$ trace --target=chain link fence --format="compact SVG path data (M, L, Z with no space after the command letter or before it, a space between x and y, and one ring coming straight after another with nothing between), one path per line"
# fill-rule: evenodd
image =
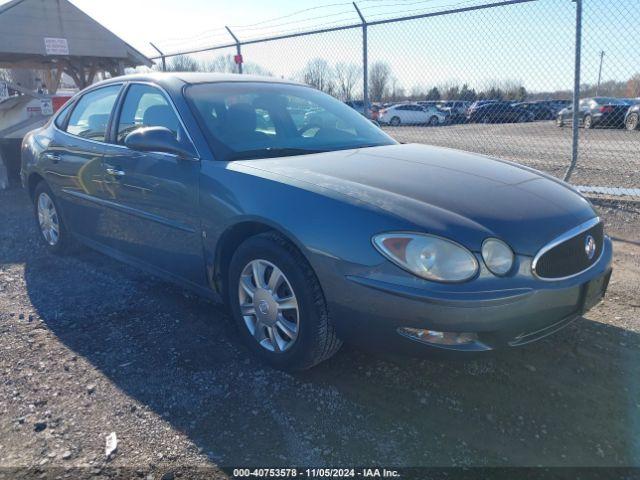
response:
M362 0L353 4L333 4L339 10L313 18L323 26L307 32L305 22L287 14L269 23L227 28L229 35L219 37L220 46L196 44L166 53L159 49L158 65L177 70L238 71L270 75L305 82L341 99L380 123L381 127L399 141L431 144L486 154L536 168L571 182L587 195L640 201L640 121L640 50L636 46L640 7L637 0L518 0L486 2L471 0L454 3L410 0L394 3L404 16L390 19L377 0Z

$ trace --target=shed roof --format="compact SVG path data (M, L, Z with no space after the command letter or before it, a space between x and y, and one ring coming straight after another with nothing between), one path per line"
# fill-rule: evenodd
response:
M87 57L95 60L106 59L118 61L126 67L142 65L151 66L152 62L146 57L67 0L12 0L0 6L0 64L6 65L13 62L26 61L36 61L45 62L59 58L80 58ZM51 47L48 52L45 46L45 38L56 39L65 39L68 46L68 55L62 52L52 53Z

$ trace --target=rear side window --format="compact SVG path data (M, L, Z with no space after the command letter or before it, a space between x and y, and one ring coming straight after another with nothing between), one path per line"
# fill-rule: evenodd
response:
M139 128L146 127L164 127L170 130L178 141L186 145L190 145L177 115L162 91L150 85L133 84L128 88L119 118L117 136L117 143L122 144L129 133Z
M121 87L120 85L113 85L91 91L82 96L71 113L66 130L70 134L89 139L104 142L106 138L106 133L111 113Z

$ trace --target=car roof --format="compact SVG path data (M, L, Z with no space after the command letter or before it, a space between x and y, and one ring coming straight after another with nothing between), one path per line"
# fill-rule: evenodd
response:
M256 82L269 83L290 84L304 86L308 86L302 83L270 76L223 73L197 72L148 72L125 75L111 78L95 84L91 87L121 82L134 81L155 83L166 88L171 88L177 85L228 82Z

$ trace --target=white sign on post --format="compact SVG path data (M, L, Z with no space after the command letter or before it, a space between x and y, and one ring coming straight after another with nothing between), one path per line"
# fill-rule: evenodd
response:
M45 47L45 51L46 55L69 55L69 50L68 43L66 38L61 38L45 37L44 40Z
M43 115L50 116L54 114L53 109L52 100L50 99L42 99L40 100L41 110L41 114Z

